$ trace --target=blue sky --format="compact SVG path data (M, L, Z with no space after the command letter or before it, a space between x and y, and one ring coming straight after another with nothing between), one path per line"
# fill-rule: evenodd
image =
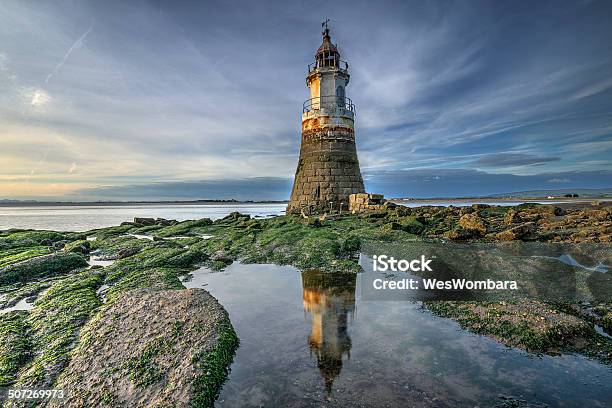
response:
M368 190L394 196L462 196L537 189L612 188L612 3L604 1L488 1L324 2L90 1L28 2L8 0L0 3L0 198L91 199L287 198L299 153L301 104L308 97L304 72L321 40L320 21L331 18L332 38L351 67L351 82L346 92L357 107L356 128L359 157Z

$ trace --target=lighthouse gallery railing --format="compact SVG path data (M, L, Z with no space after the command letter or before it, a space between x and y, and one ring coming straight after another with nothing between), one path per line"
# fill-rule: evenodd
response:
M322 108L327 109L337 108L337 107L348 110L355 113L355 107L351 99L347 97L333 96L327 96L317 97L306 100L303 104L303 113L309 112L314 110L318 110Z

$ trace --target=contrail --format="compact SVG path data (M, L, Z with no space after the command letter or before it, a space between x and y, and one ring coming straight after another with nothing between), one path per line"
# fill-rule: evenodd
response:
M85 33L78 38L67 51L64 56L60 62L46 78L44 83L48 83L49 81L65 63L73 51L79 48L83 45L83 41L92 30L94 25L93 22L92 24Z

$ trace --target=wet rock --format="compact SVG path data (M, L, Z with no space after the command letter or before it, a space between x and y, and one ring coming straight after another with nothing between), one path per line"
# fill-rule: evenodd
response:
M127 221L120 223L120 226L136 226L137 224L133 222Z
M612 214L610 211L604 210L592 210L587 212L588 216L593 219L599 221L608 222L612 221Z
M158 218L155 220L155 224L165 226L172 226L178 224L178 221L174 220L169 220L162 218Z
M232 212L220 220L223 221L229 221L245 219L249 219L251 218L250 215L246 214L241 214L240 212L234 211L236 212Z
M85 240L80 240L82 241L77 241L67 244L63 249L64 251L84 254L88 254L90 252L91 248L91 244L89 241Z
M443 236L452 240L467 240L475 237L475 231L471 230L467 230L461 227L458 227L444 233Z
M154 218L147 218L135 217L133 222L135 226L142 227L155 225L156 222Z
M399 220L400 229L404 231L415 235L419 235L424 231L425 227L422 222L415 217L404 217Z
M461 207L459 211L459 214L462 216L466 214L469 214L474 212L474 209L471 207Z
M117 259L123 259L134 255L141 251L140 250L140 249L136 247L131 247L127 248L123 248L118 251L117 255Z
M233 263L233 258L229 256L223 252L220 251L212 255L210 259L215 262L219 262L228 265L232 263Z
M0 269L0 285L13 284L19 282L27 282L36 279L64 274L78 268L87 266L86 258L79 254L70 252L66 253L60 252L29 259Z
M517 347L531 351L548 352L554 352L560 349L571 349L575 347L574 340L578 338L587 339L594 335L594 330L591 324L575 316L554 310L548 305L540 301L531 299L520 299L520 301L478 302L465 302L443 301L426 302L426 306L434 313L441 316L453 318L463 327L475 332L488 335L508 346Z
M496 238L503 241L522 240L530 240L535 238L536 224L533 222L528 222L496 234Z
M550 206L550 212L555 216L561 216L565 214L565 212L561 207L555 206Z
M549 408L549 405L544 403L537 403L539 402L533 403L529 402L523 399L515 398L513 397L500 395L499 398L500 401L495 405L495 408Z
M81 341L64 372L57 382L57 388L72 390L63 400L50 400L50 406L57 407L114 406L118 407L155 406L212 406L215 395L227 375L226 367L230 364L238 341L225 310L209 293L201 289L163 291L139 290L126 293L107 307L82 330Z
M54 241L52 245L53 249L58 250L60 250L66 246L69 242L70 241L65 240L62 240L58 241Z
M402 230L402 225L397 222L391 222L383 225L382 229L388 231L399 230L397 231Z
M504 224L509 225L517 224L518 223L522 222L521 217L520 217L518 212L513 209L510 209L504 216L503 220Z
M465 230L471 232L475 236L484 236L486 233L486 228L483 220L477 214L471 213L473 214L466 214L461 217L459 221L459 226Z

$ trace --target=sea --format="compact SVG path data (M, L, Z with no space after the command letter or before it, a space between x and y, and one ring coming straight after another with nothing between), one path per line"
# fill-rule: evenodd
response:
M65 231L84 231L117 225L126 221L132 221L134 217L147 217L171 219L180 221L203 218L218 219L236 211L256 217L268 217L285 214L286 203L232 203L210 204L165 204L109 205L54 205L0 206L0 230L15 228L20 229L35 229ZM524 201L490 200L415 200L397 202L397 204L412 207L431 205L442 206L468 206L477 203L508 206L520 204ZM562 201L540 201L551 205Z

